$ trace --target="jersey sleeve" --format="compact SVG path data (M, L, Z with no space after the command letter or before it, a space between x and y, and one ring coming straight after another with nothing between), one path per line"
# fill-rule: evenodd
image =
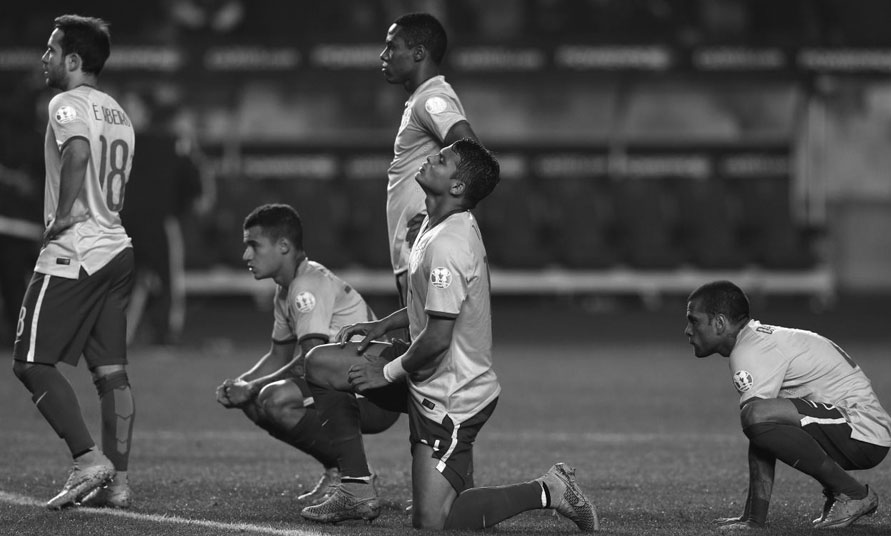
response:
M274 320L272 336L272 340L277 343L285 343L296 342L296 336L292 329L288 320L288 313L286 304L286 300L282 300L283 287L277 287L274 302L273 315L274 313Z
M53 98L48 105L49 120L56 143L60 151L71 139L80 138L89 141L88 113L90 112L88 103L85 99L77 98L69 93L61 93Z
M333 281L329 278L317 276L308 277L293 288L289 297L289 306L295 322L297 338L299 343L308 338L318 338L327 342L330 337L330 329L336 298L337 288Z
M457 317L467 296L469 271L468 252L465 244L451 235L443 235L429 245L426 252L427 258L425 263L430 269L427 284L427 292L425 306L425 311L440 316Z
M417 100L414 104L414 113L419 123L427 130L436 136L440 142L444 141L449 130L457 123L466 119L454 97L443 93L436 93Z
M733 384L740 396L740 405L753 398L775 399L783 386L788 363L776 349L760 349L750 348L733 355L730 361Z

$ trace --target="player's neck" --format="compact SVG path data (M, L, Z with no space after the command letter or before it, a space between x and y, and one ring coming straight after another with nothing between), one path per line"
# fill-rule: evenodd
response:
M438 69L422 68L418 70L415 76L409 78L404 85L409 94L413 93L421 86L432 78L439 75Z
M303 253L293 258L293 261L285 264L279 272L280 273L273 278L277 285L287 288L297 278L297 274L300 266L307 257L305 253Z
M444 221L450 216L457 213L465 212L469 209L460 204L454 203L442 203L436 204L432 203L428 200L427 206L430 223L429 222L428 228L432 228Z
M81 86L85 86L90 87L95 89L97 86L97 79L95 76L78 73L77 76L72 75L69 79L67 86L64 91L69 91Z

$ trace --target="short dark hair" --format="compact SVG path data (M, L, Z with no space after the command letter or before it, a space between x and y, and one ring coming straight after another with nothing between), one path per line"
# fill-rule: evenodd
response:
M54 18L54 27L62 30L63 34L60 44L63 56L76 52L82 60L82 70L87 73L98 75L102 70L110 54L110 35L107 22L99 18L68 14Z
M470 204L469 208L474 208L478 203L492 192L500 179L500 165L491 152L486 149L478 142L469 138L463 138L452 145L454 152L460 157L455 174L455 179L462 181L465 185L465 198Z
M749 318L750 314L749 301L744 291L731 281L721 280L704 284L692 292L688 298L688 302L699 300L700 307L710 318L722 313L729 321L736 322Z
M434 16L427 13L409 13L399 17L393 22L401 28L400 34L409 48L419 45L424 45L434 62L438 65L443 61L447 47L447 35L442 25Z
M254 209L244 220L243 228L246 230L257 225L262 229L262 234L274 240L282 238L288 239L295 248L303 250L303 231L302 222L298 212L292 206L285 204L264 204Z

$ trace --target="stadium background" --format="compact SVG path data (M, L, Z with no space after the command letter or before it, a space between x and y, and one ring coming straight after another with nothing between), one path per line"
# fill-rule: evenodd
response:
M478 211L493 267L495 345L504 396L478 444L478 482L498 485L541 472L542 453L572 461L601 510L606 529L615 534L713 534L709 519L734 513L746 491L745 445L724 360L695 361L682 335L684 298L696 285L716 277L733 278L751 292L756 316L763 321L815 330L838 341L864 366L886 408L891 406L887 302L891 287L891 33L891 4L880 0L327 0L323 2L222 0L118 2L49 1L0 7L0 217L40 219L46 104L52 93L44 87L39 62L54 16L64 12L94 14L112 21L113 55L101 81L138 123L163 116L201 170L204 196L185 220L188 305L186 329L178 347L133 347L130 370L139 409L132 471L138 500L133 517L73 512L58 515L35 508L60 485L70 460L12 374L0 374L0 468L0 534L210 534L319 529L302 525L292 501L318 474L315 465L214 403L212 392L222 378L242 373L268 346L270 282L255 282L241 265L241 218L259 202L289 202L304 214L309 254L360 288L380 314L396 305L385 245L385 172L406 93L382 81L378 57L389 21L405 11L428 10L443 19L451 41L443 71L462 99L475 131L501 158L505 180ZM326 534L404 534L408 486L404 419L394 431L368 440L387 508L372 528L324 528ZM817 486L791 469L779 467L771 524L784 534L802 534L822 502ZM571 532L571 524L526 514L498 529L505 533ZM99 415L88 373L67 368L93 432ZM887 534L891 516L885 507L856 534ZM886 462L863 476L887 497L891 482ZM223 525L190 525L182 520L205 520Z

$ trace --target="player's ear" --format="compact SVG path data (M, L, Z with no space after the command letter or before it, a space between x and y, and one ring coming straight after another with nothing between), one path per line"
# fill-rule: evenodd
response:
M721 313L715 314L715 329L718 334L722 334L726 329L728 325L727 319L725 315Z
M458 197L464 194L466 188L466 184L462 181L454 181L450 188L450 192L453 196Z
M67 69L72 72L76 71L81 67L82 63L82 58L76 53L69 53L65 58L65 64Z
M416 62L420 62L426 57L427 53L426 49L424 45L416 45L413 49L413 58Z
M278 240L277 246L281 254L286 254L290 252L292 247L290 241L286 238L283 237Z

